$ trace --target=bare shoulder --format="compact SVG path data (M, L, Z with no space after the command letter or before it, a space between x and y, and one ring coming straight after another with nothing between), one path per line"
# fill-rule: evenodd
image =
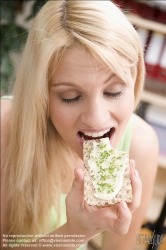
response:
M132 118L132 126L133 124L132 131L132 135L130 153L130 158L135 160L136 164L136 169L138 170L142 183L142 202L141 206L142 212L146 210L148 206L152 196L154 183L155 182L156 174L158 166L158 153L159 149L157 136L153 128L142 119L136 115L134 114Z
M159 146L158 145L158 141L157 136L153 128L146 122L141 118L134 114L133 113L132 120L132 131L131 146L130 153L131 157L137 158L143 156L141 157L146 157L145 159L148 163L148 158L149 160L151 159L155 160L155 164L158 159L158 150Z

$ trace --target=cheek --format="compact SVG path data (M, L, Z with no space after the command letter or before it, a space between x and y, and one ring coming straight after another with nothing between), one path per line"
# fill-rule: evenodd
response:
M55 127L58 131L63 131L61 130L65 128L67 129L72 127L75 122L76 118L76 112L74 112L74 110L70 108L70 109L64 105L62 103L62 105L58 103L54 102L50 102L50 116L53 123ZM65 131L67 131L66 129Z
M123 106L123 107L122 111L123 109L124 116L128 114L129 115L131 115L133 113L134 109L134 95L130 95L128 99L127 98Z
M134 110L134 93L132 92L130 92L123 100L122 102L119 102L117 106L119 115L123 121L124 120L125 120L130 117Z
M65 126L63 125L68 126L70 122L70 120L67 113L66 112L62 112L62 110L58 108L54 108L50 107L50 116L53 123L55 127L55 128L60 129L58 128Z

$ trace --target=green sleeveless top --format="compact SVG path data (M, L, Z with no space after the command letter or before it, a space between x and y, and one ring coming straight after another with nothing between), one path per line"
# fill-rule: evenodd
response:
M129 152L130 148L131 136L132 126L131 117L127 125L124 133L118 146L118 150L120 151L124 151ZM60 221L60 226L66 223L66 211L65 202L66 194L61 194L60 203L61 216ZM49 216L50 224L50 232L54 231L57 227L57 213L54 206L52 206L50 210L50 218ZM4 96L0 98L3 99L8 99L12 100L14 98L11 96ZM81 246L76 250L85 250L86 248L86 244Z

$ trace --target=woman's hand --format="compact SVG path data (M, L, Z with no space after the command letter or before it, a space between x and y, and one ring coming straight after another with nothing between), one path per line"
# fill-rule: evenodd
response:
M118 234L127 234L132 218L132 213L138 208L140 204L141 196L142 185L137 170L135 170L135 162L130 159L131 179L133 191L133 199L132 203L121 202L114 205L110 205L109 207L96 207L90 206L84 201L83 182L83 178L84 174L82 169L78 168L75 169L75 178L71 189L66 199L67 223L68 231L77 234L84 234L87 238L91 238L94 235L98 233L103 231L107 231L112 232Z

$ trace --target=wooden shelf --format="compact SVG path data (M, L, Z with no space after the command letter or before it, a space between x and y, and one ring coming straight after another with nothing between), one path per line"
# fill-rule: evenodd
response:
M143 28L154 31L161 33L166 35L166 25L161 23L150 20L145 19L135 14L126 14L126 15L128 19L132 24L141 28Z
M166 97L162 96L158 94L156 94L146 90L144 90L142 94L141 100L148 103L158 106L162 108L166 108Z
M158 163L159 167L166 169L166 156L164 155L159 154L159 156Z

